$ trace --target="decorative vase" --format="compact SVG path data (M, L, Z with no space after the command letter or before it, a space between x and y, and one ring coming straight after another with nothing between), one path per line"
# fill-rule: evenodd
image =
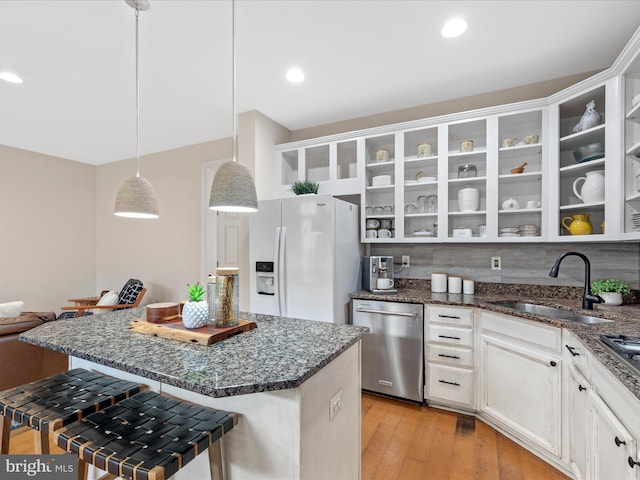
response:
M194 329L203 327L207 325L209 317L208 302L203 300L198 302L190 301L185 302L182 312L182 320L185 327L189 329Z
M602 292L598 294L598 295L603 298L605 304L607 305L611 305L615 306L623 304L622 303L622 294L617 292Z
M600 202L604 200L605 192L605 179L603 170L592 171L586 172L585 176L577 178L573 183L573 190L575 195L581 200L586 203L596 202ZM577 188L580 181L584 182L579 193Z
M216 289L215 322L216 327L221 328L233 327L239 324L239 268L217 268L216 273L217 278Z
M587 235L592 233L592 226L589 220L589 214L576 214L570 217L563 217L561 223L562 226L572 235ZM567 220L571 220L570 225L566 224Z

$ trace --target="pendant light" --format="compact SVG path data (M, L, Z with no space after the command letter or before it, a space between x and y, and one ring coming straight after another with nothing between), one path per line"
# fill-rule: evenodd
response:
M258 210L256 190L252 175L246 166L237 161L236 109L236 74L235 51L235 1L232 0L232 107L233 129L233 155L232 160L225 162L216 172L211 189L209 205L209 209L230 212L254 212Z
M114 214L118 216L136 218L159 218L157 201L154 189L150 182L144 178L140 176L139 129L139 92L138 29L139 11L144 11L149 8L149 4L147 0L124 0L128 5L135 9L135 31L136 35L135 50L136 102L136 151L137 169L136 176L130 178L124 181L120 186L116 196Z

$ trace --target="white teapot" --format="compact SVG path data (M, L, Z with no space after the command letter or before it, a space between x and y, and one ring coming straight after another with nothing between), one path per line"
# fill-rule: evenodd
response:
M519 201L515 199L511 198L509 198L502 203L502 209L507 210L519 209L520 207Z

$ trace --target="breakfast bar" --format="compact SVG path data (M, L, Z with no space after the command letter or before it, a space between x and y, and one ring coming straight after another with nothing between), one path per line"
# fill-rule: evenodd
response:
M222 439L223 464L227 479L360 478L360 338L367 332L366 328L322 322L243 313L242 318L255 322L256 328L208 346L187 343L134 332L130 328L131 323L145 317L145 309L140 308L52 322L24 333L19 337L23 341L70 355L70 368L82 367L147 385L153 390L195 403L240 414L238 425ZM206 456L200 456L177 474L175 478L204 478L208 471Z

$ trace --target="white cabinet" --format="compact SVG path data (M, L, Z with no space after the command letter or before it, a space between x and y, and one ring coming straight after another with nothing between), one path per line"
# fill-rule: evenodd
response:
M481 332L480 411L499 426L532 446L537 447L559 459L561 454L561 361L559 352L560 338L560 329L514 317L481 311Z
M640 58L636 58L626 69L624 75L624 92L622 104L624 115L624 170L623 195L624 213L622 229L624 239L640 239Z
M475 410L474 367L474 310L470 308L427 305L425 308L427 321L425 346L426 372L426 396L429 404L442 405L465 410Z
M568 370L568 410L567 410L569 434L569 447L568 458L573 471L577 480L586 480L590 478L589 472L590 460L589 461L590 447L589 442L591 435L591 419L589 407L589 395L590 385L585 378L575 367L571 366Z
M593 405L594 422L593 439L593 479L636 480L636 469L629 466L628 458L634 459L636 454L636 443L633 437L602 399L596 394L590 393Z

